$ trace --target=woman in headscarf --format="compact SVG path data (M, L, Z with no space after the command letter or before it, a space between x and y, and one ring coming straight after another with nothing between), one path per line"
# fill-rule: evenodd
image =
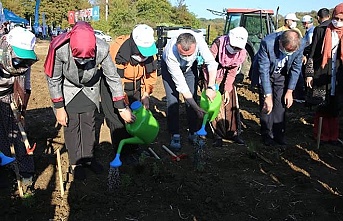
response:
M51 42L46 61L44 66L51 98L54 105L55 112L58 123L64 126L64 132L65 144L68 151L70 169L75 179L84 180L86 176L83 166L89 167L93 172L98 173L103 171L102 165L95 160L93 156L93 148L95 144L95 110L99 109L100 91L100 81L102 74L109 86L114 104L116 108L120 109L120 116L128 123L132 123L135 119L130 110L125 107L123 90L120 77L114 64L109 54L109 45L102 40L95 37L93 28L87 22L77 22L70 32L58 36Z
M0 41L0 49L1 53L0 64L0 144L1 142L0 151L9 157L11 154L11 146L13 145L15 150L16 160L18 164L20 174L25 185L31 185L33 176L35 171L34 164L34 160L32 156L30 156L32 150L25 146L17 121L12 108L16 107L24 117L31 92L31 82L30 78L31 74L31 67L38 59L34 51L36 41L36 37L29 31L20 27L15 27L6 35L1 36ZM0 187L1 185L2 175L0 170Z
M310 53L314 54L313 57L320 58L315 60L310 58L306 68L306 77L307 87L313 88L313 96L321 101L315 114L314 121L314 137L317 137L319 118L322 117L322 127L320 140L326 142L333 144L339 144L338 140L339 130L339 118L338 118L340 107L342 100L343 89L342 85L343 75L343 68L342 64L343 58L343 46L342 42L343 32L343 2L334 8L331 22L327 27L324 32L318 32L313 37L313 42L323 42L323 44L318 44L312 48ZM321 46L321 50L315 49Z
M216 78L216 82L222 95L222 100L223 100L218 117L210 124L214 133L214 146L222 146L222 139L235 141L234 142L243 146L244 142L240 135L241 133L241 125L237 93L234 81L238 70L240 66L246 59L246 53L245 46L247 42L248 34L247 30L242 27L237 27L231 30L230 30L228 35L221 36L216 39L210 48L210 50L218 63L218 68Z

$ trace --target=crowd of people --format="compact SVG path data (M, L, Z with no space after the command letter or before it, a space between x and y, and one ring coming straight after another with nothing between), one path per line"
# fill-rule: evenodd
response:
M85 167L97 174L103 172L103 165L94 158L95 132L95 112L100 110L100 103L110 130L113 148L117 148L120 141L130 136L125 129L125 124L133 123L136 119L128 106L135 101L140 101L146 109L150 109L150 96L153 92L157 78L157 52L153 29L145 24L136 25L130 34L119 36L110 45L102 40L95 37L93 28L87 22L79 21L69 31L61 34L51 41L44 68L54 112L58 123L63 126L65 143L68 152L69 170L76 180L86 180ZM341 84L343 79L342 67L343 3L335 7L331 17L328 9L324 8L320 9L317 14L319 25L314 27L311 15L306 15L300 20L292 13L286 15L284 25L271 34L262 39L259 49L253 60L251 76L251 85L258 86L261 130L261 140L267 146L286 145L285 130L285 113L296 98L310 103L314 101L317 108L313 133L316 138L319 119L323 121L324 130L320 137L323 142L338 143L339 120L338 116L341 108L343 88ZM194 145L200 123L205 113L198 103L199 70L203 71L205 78L203 86L207 97L211 102L220 91L222 102L218 117L210 123L214 139L213 146L222 146L222 139L231 140L241 145L245 144L241 132L241 123L235 78L240 65L245 61L247 54L245 48L248 38L248 32L243 26L230 29L229 34L217 37L209 47L202 36L191 30L184 30L165 45L161 63L161 73L166 96L166 113L167 129L170 135L170 148L179 152L182 147L181 142L179 105L181 94L185 101L188 135L187 140ZM21 103L18 105L23 116L30 96L30 67L38 60L34 50L36 36L22 27L16 27L0 38L0 49L2 53L0 59L0 136L1 142L0 151L7 156L12 155L10 146L14 145L16 161L19 166L19 172L23 178L32 178L34 171L33 158L27 155L27 149L22 141L20 129L11 109L11 105L19 95ZM306 30L304 37L296 26L299 20ZM199 56L202 62L200 69Z

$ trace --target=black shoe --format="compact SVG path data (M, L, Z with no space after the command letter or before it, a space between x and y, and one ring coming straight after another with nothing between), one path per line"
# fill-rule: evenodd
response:
M238 135L237 135L233 137L232 140L239 145L244 145L245 143L243 139Z
M71 166L69 167L69 171L73 176L74 180L80 180L82 181L86 179L86 174L84 169L81 165L76 165L78 166L75 166L73 170Z
M277 144L282 145L287 145L287 143L286 143L284 138L274 138L274 140Z
M222 139L220 138L215 138L212 145L214 146L212 147L222 147L223 143Z
M86 163L85 166L90 169L90 170L96 174L101 174L104 170L103 166L93 158L90 162Z
M7 188L9 187L8 179L7 175L7 171L4 170L6 169L0 168L0 189Z
M273 139L271 137L267 136L265 137L263 137L263 141L264 145L268 146L272 146L276 144L275 143Z
M328 144L335 146L342 147L342 143L337 140L335 141L328 141Z

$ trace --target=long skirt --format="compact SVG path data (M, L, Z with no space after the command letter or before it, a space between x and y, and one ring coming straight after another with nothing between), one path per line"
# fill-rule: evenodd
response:
M12 100L11 95L0 96L0 149L6 156L11 156L10 145L14 145L15 152L15 156L18 163L19 171L21 173L34 173L34 162L33 157L27 154L26 150L21 133L14 117L13 112L10 106L11 100Z
M218 116L211 123L211 127L213 128L214 136L215 138L230 139L234 136L240 134L241 129L241 125L239 109L238 98L236 88L237 87L233 86L233 90L229 93L230 99L229 103L228 103L225 107L224 102L222 102ZM222 95L223 101L224 99L224 95Z

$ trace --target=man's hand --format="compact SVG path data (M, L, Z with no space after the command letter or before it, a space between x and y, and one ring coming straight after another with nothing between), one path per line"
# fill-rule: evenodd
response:
M271 93L270 95L266 96L264 101L264 105L263 106L262 111L267 114L270 114L273 108L273 101Z
M122 119L127 123L132 123L136 120L136 116L132 114L131 110L128 108L124 109L126 110L119 111L119 113Z
M312 88L313 82L313 77L307 77L306 80L306 86L310 88Z
M212 89L206 89L206 95L210 101L213 101L216 95L216 91Z
M149 109L149 96L145 91L141 99L141 102L145 108L145 109Z
M65 126L66 127L68 123L68 116L66 112L64 107L56 109L56 116L57 122L63 126Z
M292 92L294 91L290 90L287 90L287 91L284 98L285 104L287 108L290 108L292 106L293 102L293 97Z

